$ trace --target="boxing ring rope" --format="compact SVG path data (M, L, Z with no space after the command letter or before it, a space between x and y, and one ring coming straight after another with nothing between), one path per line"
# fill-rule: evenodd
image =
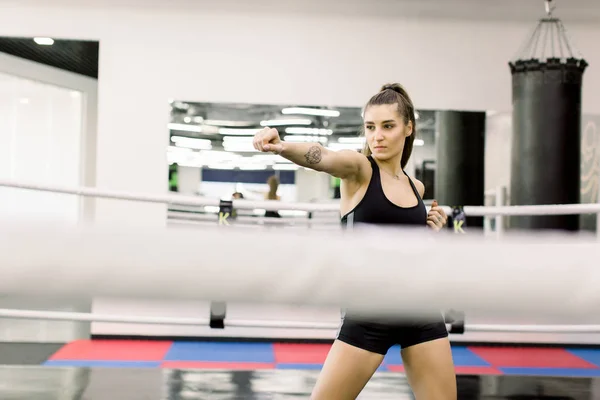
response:
M264 230L258 238L236 229L207 229L191 234L189 230L171 229L114 229L96 227L63 229L40 226L2 226L0 230L0 293L5 295L73 299L89 299L101 297L141 299L148 298L343 307L367 314L397 315L422 314L444 309L460 310L466 314L499 317L544 315L565 319L593 315L600 307L600 269L597 264L600 248L596 242L566 235L507 236L501 242L468 235L421 233L411 230L359 229L349 232L304 233ZM256 261L249 264L248 253L256 249ZM390 260L403 260L390 270Z
M124 191L115 191L86 187L77 187L31 183L0 179L0 187L6 187L37 191L76 195L88 197L168 204L175 204L191 206L213 206L218 207L221 202L217 199L194 196L176 195L136 194ZM499 206L488 207L484 206L464 206L463 209L468 216L481 217L512 216L541 216L587 214L600 214L600 203L598 204L571 204L549 205ZM334 211L339 212L339 204L331 203L311 203L272 201L233 200L233 208L238 209L264 209L268 211L294 210L305 211ZM450 206L442 206L448 214L451 210Z
M181 318L115 315L52 311L0 309L0 318L6 318L36 320L118 323L137 324L147 324L193 326L208 326L210 321L208 318ZM600 325L515 325L493 324L467 324L464 329L469 332L512 332L525 333L529 332L538 333L600 333ZM300 321L248 320L227 319L225 324L226 328L264 328L287 329L328 330L339 330L339 323L304 322ZM451 324L447 324L447 328L451 329Z
M62 230L45 227L0 227L0 274L0 294L78 298L105 296L144 298L150 297L214 301L255 302L345 307L367 314L419 314L449 308L495 316L525 316L549 314L567 319L574 315L593 315L600 306L600 268L589 260L600 260L600 247L595 242L576 240L567 235L510 236L500 243L469 236L419 234L400 230L391 235L381 235L374 244L372 230L321 234L275 233L261 232L260 242L277 244L249 269L246 252L230 249L248 247L248 235L235 229L216 229L198 234L183 230L107 230L92 228ZM218 200L178 195L144 195L90 188L31 184L0 180L0 186L111 199L200 206L220 204ZM143 317L1 309L0 317L149 324L206 325L209 319ZM470 216L553 215L600 213L600 204L531 206L463 207ZM467 325L467 331L600 333L600 325ZM262 202L235 200L232 205L238 209L264 208L270 210L337 211L337 204ZM226 327L263 327L305 329L337 329L337 324L273 321L225 320ZM403 259L403 265L390 270L387 266L392 259ZM451 267L446 266L449 259L462 260ZM298 247L311 250L299 254ZM511 263L506 262L506 254L511 255ZM406 245L398 248L399 239Z

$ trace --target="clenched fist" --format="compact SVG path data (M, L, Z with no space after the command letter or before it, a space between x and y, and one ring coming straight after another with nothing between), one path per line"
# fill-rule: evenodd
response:
M440 230L446 225L447 221L447 217L444 211L438 204L436 200L433 200L431 208L428 214L427 223L430 227L436 231Z
M265 127L254 136L253 143L254 148L261 152L271 152L276 154L280 154L283 150L283 146L277 129L273 128Z

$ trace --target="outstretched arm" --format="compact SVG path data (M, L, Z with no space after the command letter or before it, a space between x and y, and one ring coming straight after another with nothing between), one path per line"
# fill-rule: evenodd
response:
M265 128L255 136L253 143L256 149L263 152L272 152L280 155L298 165L306 167L318 171L325 172L333 176L343 179L357 179L362 175L365 166L369 165L368 160L363 155L351 150L332 151L325 148L320 143L303 143L285 142L280 140L279 135L276 129Z

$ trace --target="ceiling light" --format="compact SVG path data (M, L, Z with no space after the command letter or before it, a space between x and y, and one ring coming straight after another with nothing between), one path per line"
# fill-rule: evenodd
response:
M20 101L19 102L22 104L29 104L29 99L27 98L22 98L18 100Z
M340 112L336 110L318 109L314 108L294 107L284 108L281 112L286 115L292 114L313 115L317 116L336 117L340 117Z
M237 167L241 170L265 170L267 167L264 165L257 164L255 165L240 165Z
M168 146L167 149L167 151L172 152L190 152L193 150L190 148L180 147L172 146Z
M253 136L254 135L260 131L260 129L252 128L254 129L245 129L225 128L220 128L218 131L219 134L226 135L249 135Z
M342 137L338 138L338 143L351 144L359 144L363 145L366 141L365 137Z
M257 150L250 144L246 145L242 143L238 144L228 144L224 143L223 146L225 151L230 152L257 152Z
M208 164L221 162L228 161L234 161L240 158L241 155L225 151L219 151L212 150L208 151L200 151L199 156L204 162Z
M328 142L328 138L321 136L312 136L292 135L288 135L283 137L283 140L289 142L314 142L323 143L323 144Z
M50 46L54 44L54 40L52 38L44 37L37 37L35 38L34 39L35 43L36 43L39 45L43 45Z
M425 143L424 140L420 139L415 139L413 143L414 146L424 146Z
M179 131L198 132L198 133L202 132L202 127L200 126L189 125L174 123L169 123L167 127L171 130Z
M298 165L294 164L274 164L272 167L273 170L296 170L299 168Z
M310 128L300 127L290 127L285 129L285 132L289 134L296 134L317 135L330 135L334 132L333 131L329 129Z
M239 143L247 144L251 144L253 141L254 137L250 136L225 136L222 138L224 144L241 144Z
M231 170L235 169L235 166L233 165L221 164L211 164L207 166L210 169L216 169L227 170Z
M297 125L310 125L312 124L312 120L308 119L277 119L273 120L265 120L260 122L260 125L264 127L267 126L274 126Z
M245 121L223 120L217 120L207 119L203 121L205 125L217 126L236 127L250 127L256 125L256 123L252 121Z
M172 105L173 107L178 109L187 110L191 107L190 106L189 104L177 101L174 101Z
M345 144L341 143L332 143L326 148L334 151L345 150L361 150L363 146L362 144L356 143L355 144L349 143Z
M292 162L284 158L279 155L274 154L270 154L266 153L268 154L261 154L253 155L250 159L255 160L258 162L269 163L269 164L274 162L281 163L290 163Z
M212 149L212 145L210 139L203 139L186 137L176 136L172 136L171 141L175 143L177 147L181 147L202 150L208 150Z

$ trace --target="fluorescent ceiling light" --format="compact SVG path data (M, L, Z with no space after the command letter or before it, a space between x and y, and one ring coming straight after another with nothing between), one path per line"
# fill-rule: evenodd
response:
M272 167L273 170L297 170L299 167L297 165L293 164L274 164Z
M296 134L317 135L330 135L334 132L333 131L329 129L310 128L300 127L290 127L285 129L285 132L289 134Z
M362 144L358 144L358 143L355 144L331 143L327 148L334 151L345 150L361 150L363 146Z
M328 141L329 140L325 137L321 136L313 136L293 135L286 135L288 136L284 136L283 140L289 142L310 142L327 143Z
M338 138L338 143L351 144L356 144L360 143L361 145L365 143L366 141L365 137L342 137Z
M235 169L235 166L233 165L219 164L211 164L207 166L208 168L213 169L231 170Z
M173 146L168 146L167 150L171 152L190 152L193 150L190 148L179 147Z
M189 104L177 101L172 104L172 106L175 108L184 109L182 110L187 110L191 107L190 106Z
M188 161L185 160L181 161L177 161L177 164L180 166L185 167L198 168L202 168L203 166L203 164L201 162L197 161Z
M168 127L170 130L181 131L194 132L198 132L198 133L202 132L202 127L200 126L174 123L170 123L169 122Z
M204 163L208 164L212 164L222 162L232 162L242 157L241 155L225 151L219 151L212 150L208 151L199 151L199 157Z
M208 150L212 149L212 145L210 139L205 139L193 138L177 136L172 136L171 141L175 143L177 147L181 147L202 150Z
M197 167L202 165L202 160L199 156L199 153L190 151L191 152L179 151L168 151L167 154L167 159L170 164L175 163L184 166L188 166Z
M241 170L265 170L267 167L264 165L256 164L254 165L240 165L237 167Z
M292 162L280 156L275 154L262 153L261 154L253 155L250 159L255 160L258 162L271 163L277 162L275 163L290 163Z
M37 37L35 38L34 39L35 43L36 43L39 45L45 45L49 46L54 44L54 40L52 38L44 37Z
M274 120L269 120L261 121L260 124L262 126L275 126L296 125L310 125L312 124L312 120L308 119L276 119Z
M424 146L425 143L424 140L420 139L415 139L413 143L414 146Z
M248 144L252 144L254 137L250 136L225 136L221 139L223 139L223 143L232 144L237 144L241 143Z
M331 110L311 108L297 107L293 107L289 108L284 108L281 112L286 115L292 114L311 115L319 116L334 117L339 117L340 112L336 110Z
M204 120L204 124L207 125L215 126L238 127L250 127L255 125L256 123L253 121L244 121L222 120L218 120L206 119L208 120Z
M202 133L208 135L217 135L219 132L219 128L215 126L206 125L202 125L201 127L202 129Z
M234 144L230 145L228 144L224 144L223 148L224 147L225 151L232 152L257 152L257 151L252 145Z
M252 128L254 129L245 129L225 128L220 128L218 131L219 134L226 135L254 135L260 131L260 129Z

